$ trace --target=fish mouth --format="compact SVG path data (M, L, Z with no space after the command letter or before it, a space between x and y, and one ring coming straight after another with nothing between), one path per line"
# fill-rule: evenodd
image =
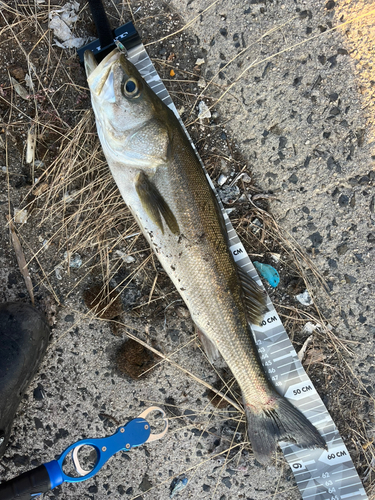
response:
M110 52L98 65L92 52L87 50L84 54L84 63L88 82L90 90L93 93L98 97L105 98L103 99L111 101L114 99L113 76L113 68L122 55L117 48Z

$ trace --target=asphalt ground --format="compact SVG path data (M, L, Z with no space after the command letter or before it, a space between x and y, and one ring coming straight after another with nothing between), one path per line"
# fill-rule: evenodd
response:
M194 86L194 99L206 101L216 116L227 155L240 153L261 192L270 194L270 209L285 236L303 248L327 282L329 295L318 286L310 291L323 316L354 353L332 371L345 371L357 384L327 390L327 373L314 379L317 388L325 386L325 402L341 428L357 406L362 436L343 434L344 441L353 448L371 447L374 435L373 401L375 324L372 303L374 295L374 255L375 251L373 85L374 14L337 29L339 25L374 8L373 2L252 2L218 2L205 12L210 2L170 1L169 11L181 17L178 26L193 21L184 31L149 48L159 58L172 53L176 79L186 58L193 65L198 58L204 59L200 72L206 84L215 76L213 93ZM79 286L56 309L56 320L50 346L36 377L19 406L8 450L1 460L1 477L9 478L53 458L74 441L86 437L100 437L114 432L118 424L135 417L151 404L170 405L170 430L163 440L114 457L94 479L77 485L67 483L46 494L45 498L168 498L173 477L185 475L190 481L179 497L217 499L301 499L291 472L281 456L273 466L261 467L244 446L241 455L226 450L236 442L236 416L212 410L204 387L164 361L147 379L133 381L118 372L113 361L123 339L114 335L108 323L89 316ZM181 313L138 319L125 313L123 320L128 330L146 342L153 341L163 353L171 353L191 340L194 325ZM2 268L3 300L28 300L4 225L2 236ZM212 385L216 379L215 372L194 345L179 351L178 363ZM8 189L5 175L1 197L3 214L8 213L9 196L17 207L17 192ZM145 43L161 39L156 22L146 29L140 21ZM154 1L143 13L141 4L132 4L133 14L140 7L139 20L166 7ZM368 471L369 459L358 453L356 464L363 479ZM64 275L65 289L72 288L80 278L74 271ZM209 121L194 124L198 135L212 133ZM228 167L224 163L214 172L229 175ZM2 108L2 125L9 124L9 114ZM120 11L126 7L120 2L106 6ZM373 499L370 475L365 487ZM184 114L185 123L197 119ZM5 69L9 61L1 60Z

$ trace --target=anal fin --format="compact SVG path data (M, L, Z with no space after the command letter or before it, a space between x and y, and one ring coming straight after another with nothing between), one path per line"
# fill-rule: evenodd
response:
M195 325L195 329L199 339L206 354L208 359L211 364L214 364L215 361L221 357L221 356L218 349L214 343Z

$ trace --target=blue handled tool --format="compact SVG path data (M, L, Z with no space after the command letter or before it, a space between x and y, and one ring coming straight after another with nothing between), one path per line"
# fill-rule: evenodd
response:
M136 418L130 421L126 425L120 426L113 435L103 438L83 439L69 446L57 459L44 464L15 478L0 485L0 500L9 500L18 499L26 500L34 498L48 491L65 482L81 482L94 476L113 455L119 451L128 451L132 448L164 437L168 428L168 423L163 410L154 406L147 409ZM145 419L153 411L161 412L164 423L164 430L158 434L151 434L150 423ZM95 462L89 470L85 470L80 462L79 453L84 446L91 448L96 454ZM78 476L74 476L64 472L63 468L67 467L67 460L69 453L72 462Z

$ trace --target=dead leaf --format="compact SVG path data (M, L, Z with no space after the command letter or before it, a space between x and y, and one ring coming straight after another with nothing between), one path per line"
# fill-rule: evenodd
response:
M26 100L28 100L30 96L29 97L29 92L14 78L11 76L10 75L10 79L16 93L21 97Z
M48 190L49 186L50 185L46 182L36 186L36 188L32 191L32 194L36 196L40 196L42 194L46 191Z
M12 242L15 252L18 264L22 275L25 281L26 287L30 297L33 306L35 304L33 291L33 287L30 275L28 270L26 261L21 245L20 241L17 235L12 221L9 216L7 218L9 223L10 233Z
M304 365L309 365L317 363L324 361L326 357L321 349L310 349L307 353L305 358Z

